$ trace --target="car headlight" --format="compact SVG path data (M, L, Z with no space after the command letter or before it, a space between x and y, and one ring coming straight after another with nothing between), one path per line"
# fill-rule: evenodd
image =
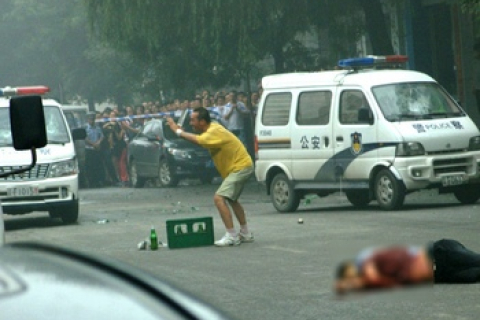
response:
M421 143L415 142L405 142L397 145L396 150L396 156L403 157L416 156L423 155L425 154L425 150Z
M191 159L191 155L188 151L172 148L168 148L168 152L172 155L177 158L186 159Z
M76 159L72 159L72 160L63 161L55 163L52 164L50 169L49 176L52 177L59 177L77 174L78 172L78 164Z
M478 136L470 138L469 145L469 151L475 151L480 150L480 136Z

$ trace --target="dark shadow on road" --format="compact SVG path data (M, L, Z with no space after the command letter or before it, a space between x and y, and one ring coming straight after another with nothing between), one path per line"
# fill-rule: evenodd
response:
M37 228L47 228L65 226L60 219L51 219L48 215L43 217L32 217L27 215L23 216L17 216L4 221L6 231L11 231L28 229Z
M394 211L390 211L382 210L377 204L373 203L363 208L356 208L350 205L334 206L319 206L311 205L311 207L301 206L299 208L296 212L292 213L285 213L288 214L294 214L311 212L320 213L333 213L342 212L346 213L369 212L373 212L384 213L408 211L424 210L440 208L444 209L447 208L453 208L467 206L459 203L419 203L405 204L401 209Z

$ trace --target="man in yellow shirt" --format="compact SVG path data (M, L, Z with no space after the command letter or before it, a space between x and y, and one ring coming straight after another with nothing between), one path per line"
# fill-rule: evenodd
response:
M242 142L231 132L219 124L211 122L209 111L201 106L193 110L190 117L190 124L199 134L188 133L183 131L174 121L172 118L166 118L171 129L180 137L208 149L212 157L213 161L223 180L221 185L214 195L214 202L219 212L227 231L223 238L215 242L215 246L233 246L238 245L242 242L254 242L253 234L248 230L246 218L244 210L238 200L248 179L253 175L254 170L251 158ZM237 234L234 227L232 215L228 203L232 209L240 225L240 230Z

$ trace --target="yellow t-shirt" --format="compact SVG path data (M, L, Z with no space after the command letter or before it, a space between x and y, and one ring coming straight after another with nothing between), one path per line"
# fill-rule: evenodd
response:
M253 165L251 158L242 142L232 133L221 125L216 123L212 122L208 130L196 137L199 145L208 149L212 157L214 163L222 178L226 178L230 173L235 172Z

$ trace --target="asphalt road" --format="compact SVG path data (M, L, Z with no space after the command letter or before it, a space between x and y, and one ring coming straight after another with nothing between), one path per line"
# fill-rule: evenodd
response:
M442 238L457 239L472 249L480 252L480 219L479 204L463 207L450 195L437 195L433 190L408 195L405 206L401 211L391 212L380 211L374 202L365 210L354 210L342 194L313 199L310 204L303 204L295 214L280 214L275 211L262 187L251 181L241 199L257 241L232 248L203 247L178 249L163 248L157 251L139 251L136 244L148 237L151 224L155 226L162 241L166 241L166 220L213 216L215 237L222 237L224 230L212 202L212 196L217 185L204 186L192 181L173 189L148 188L144 189L114 188L81 190L81 214L78 224L63 227L59 221L49 220L47 213L36 213L23 216L5 216L6 238L7 243L19 241L39 241L58 245L97 255L117 259L147 271L190 292L229 314L235 319L427 319L478 319L480 312L478 297L480 285L441 285L356 295L340 298L335 296L332 290L334 270L339 261L352 256L363 247L392 244L421 244ZM298 225L299 217L305 221Z

